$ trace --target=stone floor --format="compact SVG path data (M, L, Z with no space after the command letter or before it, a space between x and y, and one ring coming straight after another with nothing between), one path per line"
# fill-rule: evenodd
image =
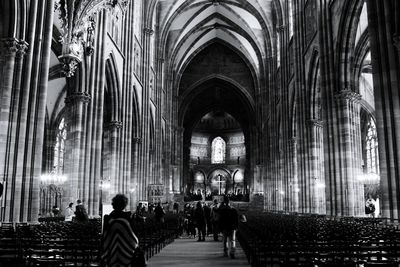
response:
M205 242L197 242L197 239L189 238L184 238L176 239L174 242L162 249L160 253L152 257L148 262L148 267L161 267L165 266L184 267L213 267L236 266L250 266L247 261L246 257L238 242L236 242L237 246L235 257L235 259L223 256L222 242L217 242L213 241L212 237L207 237Z

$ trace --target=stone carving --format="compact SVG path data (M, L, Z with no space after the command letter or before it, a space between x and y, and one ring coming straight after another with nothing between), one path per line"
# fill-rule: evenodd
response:
M142 142L142 138L140 137L133 137L132 139L135 144L141 144Z
M245 142L244 136L242 134L241 136L237 136L231 137L230 136L229 141L228 143L231 144L241 144Z
M94 50L94 40L95 20L97 13L104 9L112 10L117 6L121 7L124 10L129 0L56 0L55 9L59 11L61 23L61 32L62 54L59 58L65 66L65 71L64 72L67 77L73 76L78 64L82 61L83 56L85 52L89 56L93 54Z
M91 101L91 97L88 93L84 92L74 92L65 99L65 103L67 104L81 102L85 103L89 103Z
M239 146L241 147L234 147L230 149L230 155L231 159L233 157L245 156L246 154L245 147L243 146Z
M144 28L143 30L144 34L149 35L150 36L154 34L154 30L150 28Z
M122 129L121 128L123 127L123 123L120 121L112 121L108 124L108 128Z
M344 89L336 93L335 98L335 99L338 103L342 103L344 101L352 101L357 102L361 100L361 95L353 91L348 89Z
M2 53L6 54L7 55L11 55L15 53L17 58L23 57L26 53L28 48L28 43L22 40L19 40L15 38L2 38L4 39L0 39L0 45Z
M192 145L190 151L191 156L194 157L207 157L207 147L195 146Z
M158 203L162 201L162 197L164 196L164 185L162 184L151 184L149 185L148 186L148 192L149 202L152 203Z

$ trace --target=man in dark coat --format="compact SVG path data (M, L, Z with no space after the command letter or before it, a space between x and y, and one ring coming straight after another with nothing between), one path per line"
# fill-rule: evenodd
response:
M211 209L211 219L213 235L214 241L218 241L219 227L219 223L218 200L216 199L214 199L214 203Z
M211 209L209 205L205 204L203 209L204 209L205 218L206 220L206 224L207 228L206 233L207 237L209 234L212 234L212 230L211 217Z
M229 205L229 198L226 196L224 196L224 201L219 209L219 223L220 229L223 234L223 240L224 256L228 256L228 252L231 258L235 258L235 249L236 245L235 243L236 235L236 231L238 228L238 214L236 210Z
M161 207L161 203L158 203L158 204L154 210L155 216L156 223L157 222L165 223L164 222L164 220L165 212L162 206Z
M88 222L88 215L86 210L81 200L77 200L77 203L75 213L75 220L79 222Z
M205 241L205 236L206 220L203 207L202 206L201 201L198 201L197 204L194 214L194 218L195 224L198 229L198 241Z

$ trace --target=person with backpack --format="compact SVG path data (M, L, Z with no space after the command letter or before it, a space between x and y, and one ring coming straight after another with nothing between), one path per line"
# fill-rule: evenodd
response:
M103 250L101 258L103 265L108 267L115 266L127 266L142 267L146 266L146 263L143 252L139 248L139 240L133 230L132 220L132 216L131 212L126 212L123 210L127 207L128 199L124 194L117 194L112 200L113 211L108 215L104 215L104 221L102 249Z

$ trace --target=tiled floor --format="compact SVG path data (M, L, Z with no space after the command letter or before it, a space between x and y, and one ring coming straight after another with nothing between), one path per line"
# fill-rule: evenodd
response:
M247 261L246 257L238 242L236 242L237 246L235 257L237 258L233 259L228 257L224 257L223 254L222 242L217 242L213 241L212 237L207 237L205 242L197 242L197 239L187 238L176 239L174 242L162 249L160 253L152 257L148 262L148 267L161 267L165 266L184 267L208 267L241 266L250 266Z

